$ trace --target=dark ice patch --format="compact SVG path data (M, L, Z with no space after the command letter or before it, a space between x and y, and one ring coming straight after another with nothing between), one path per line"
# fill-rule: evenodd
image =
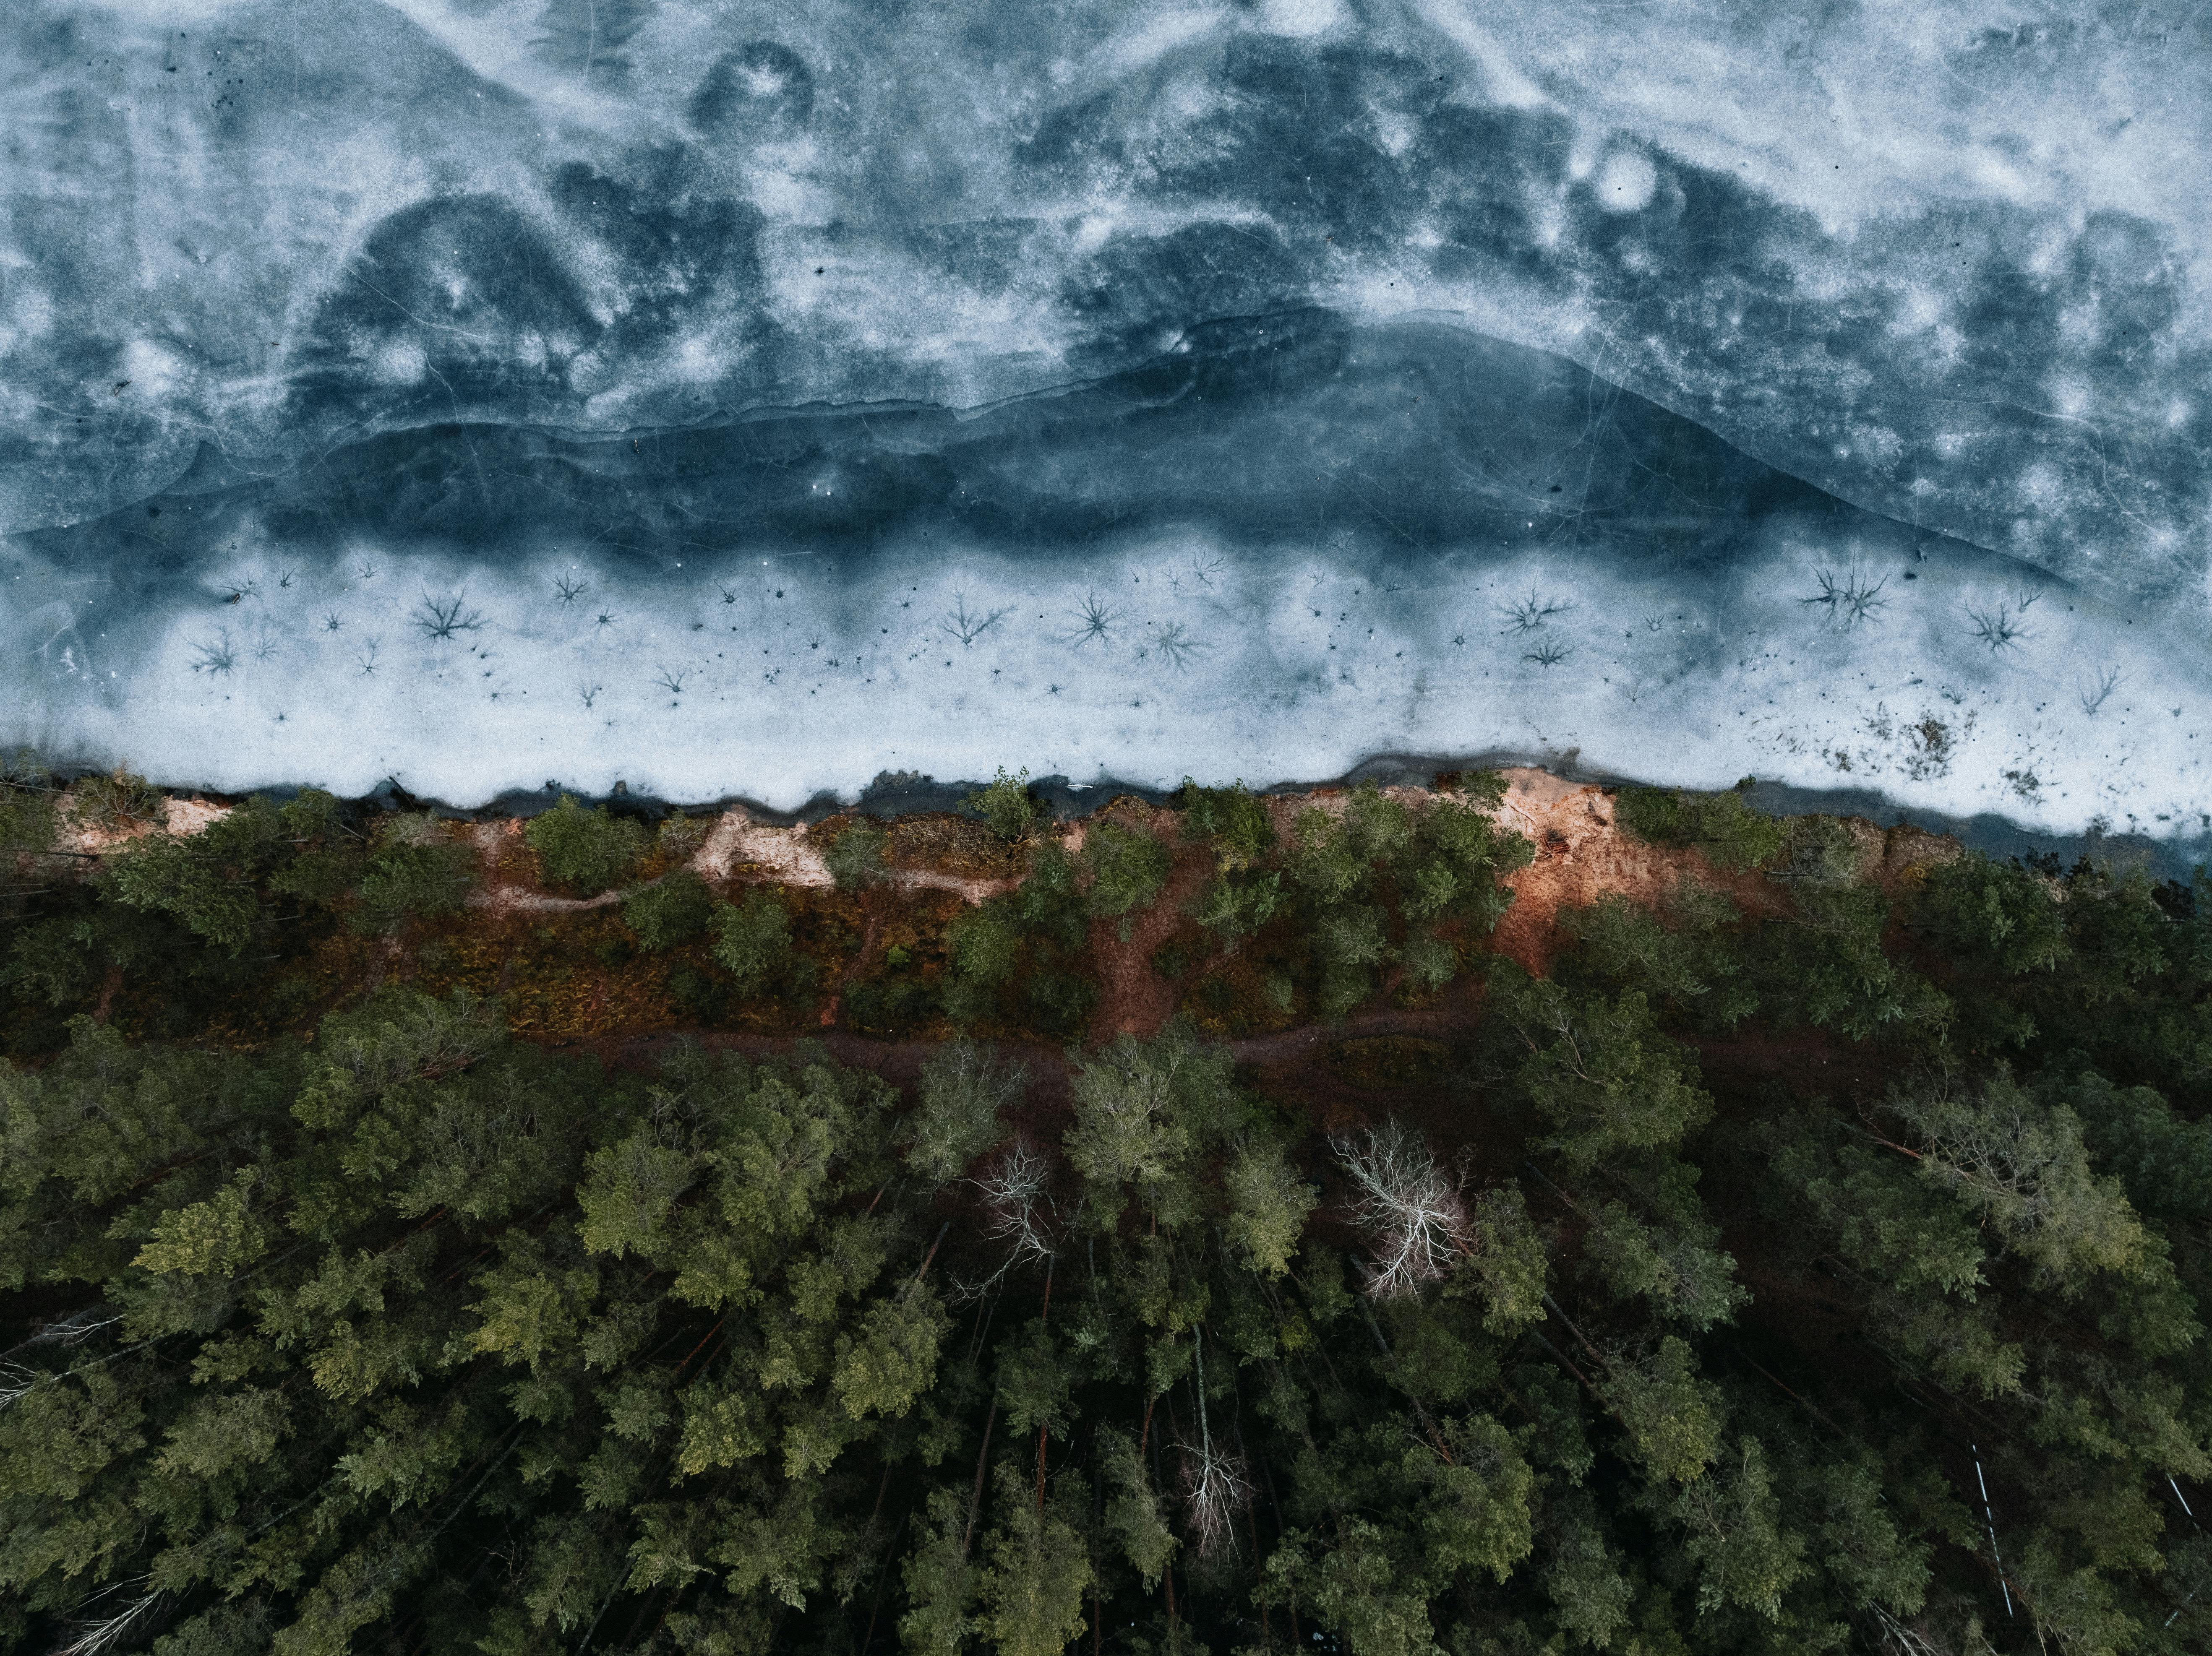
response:
M665 144L636 149L623 157L619 172L604 172L583 161L569 162L554 169L548 194L568 222L587 235L618 263L620 307L610 326L609 349L620 352L657 347L692 319L712 311L716 300L744 306L758 305L763 283L757 245L763 220L757 209L716 189L694 153L682 145Z
M685 109L688 124L702 134L757 141L785 137L805 126L812 115L815 94L813 76L804 59L790 49L775 41L754 39L716 58Z
M449 406L457 411L543 403L567 390L570 364L595 342L602 330L562 259L532 219L498 196L438 197L399 210L380 222L320 306L294 375L293 397L303 411Z

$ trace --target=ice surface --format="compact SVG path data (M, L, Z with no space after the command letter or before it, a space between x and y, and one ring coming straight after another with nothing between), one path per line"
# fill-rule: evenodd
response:
M9 737L205 783L404 781L458 801L546 779L792 800L894 767L975 775L1000 762L1082 775L1321 777L1376 750L1560 752L1633 775L1871 784L1903 802L2061 825L2202 826L2212 496L2212 315L2206 304L2212 9L2183 4L1792 7L1279 0L1249 6L289 0L179 4L26 3L0 39L0 617Z
M963 416L928 409L805 411L610 439L461 424L366 438L276 476L246 479L212 458L167 493L98 521L17 536L6 574L21 667L13 689L34 731L228 789L280 778L363 792L386 776L457 803L544 782L706 798L739 787L787 806L823 787L856 792L882 769L975 777L998 765L1170 786L1183 775L1261 781L1339 774L1373 751L1564 753L1615 773L1720 786L1747 772L1807 786L1847 782L1956 813L1991 808L2056 828L2197 822L2212 704L2158 626L2023 563L1855 509L1557 358L1429 322L1361 329L1314 312L1200 330L1145 368Z

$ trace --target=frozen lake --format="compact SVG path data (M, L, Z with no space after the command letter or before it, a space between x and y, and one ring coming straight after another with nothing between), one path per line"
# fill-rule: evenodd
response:
M2166 836L2212 829L2205 636L2212 497L2204 269L2207 21L2185 8L2100 22L1964 8L1932 15L1451 6L1076 7L1044 28L1030 9L465 3L280 4L97 8L49 1L5 41L0 333L0 737L184 785L404 786L462 804L545 783L789 804L890 772L1270 782L1336 776L1372 753L1509 753L1661 781L1863 789L1910 808Z

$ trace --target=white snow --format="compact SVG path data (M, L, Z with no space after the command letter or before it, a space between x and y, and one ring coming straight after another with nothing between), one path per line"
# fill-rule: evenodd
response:
M1517 548L1401 574L1357 546L1233 558L1197 537L1162 534L1137 557L1071 573L932 547L889 550L865 579L808 560L723 560L682 571L650 593L579 564L583 589L564 603L549 570L498 579L403 555L332 583L258 581L252 595L205 618L162 623L114 683L94 685L52 662L9 687L27 732L56 751L221 791L306 782L356 795L393 776L410 791L464 805L543 784L700 801L739 794L790 809L825 788L851 798L887 769L969 779L1008 768L1167 787L1188 776L1257 784L1330 778L1374 754L1565 755L1620 775L1717 787L1747 773L1807 787L1870 788L1908 806L1963 815L1986 810L2052 833L2105 825L2164 837L2212 827L2212 690L2152 616L2131 615L1984 554L1944 552L1926 561L1838 539L1823 523L1778 521L1749 561L1722 582L1660 579ZM45 611L11 622L21 648L52 628Z

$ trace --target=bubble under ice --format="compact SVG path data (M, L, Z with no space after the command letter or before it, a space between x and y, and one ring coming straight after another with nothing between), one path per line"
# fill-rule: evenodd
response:
M1318 777L1376 750L1562 752L1644 777L1869 785L1905 803L2069 828L2102 816L2159 833L2201 827L2208 536L2205 83L2212 18L2197 8L1757 9L1286 4L1244 9L959 7L513 3L41 4L1 42L0 512L8 737L206 784L405 782L459 802L554 777L789 801L897 767L973 776L1002 762L1084 777Z

